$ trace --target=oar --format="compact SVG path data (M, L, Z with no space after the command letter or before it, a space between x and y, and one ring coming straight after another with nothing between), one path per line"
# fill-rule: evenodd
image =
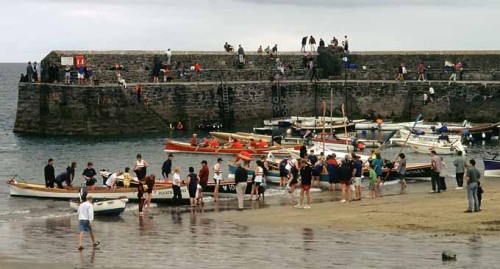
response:
M344 127L345 137L347 153L349 153L350 152L349 147L349 143L347 135L347 120L345 115L344 104L342 104L342 108L341 106L343 117L344 123Z
M391 133L387 134L384 138L381 145L374 151L374 155L376 153L391 139L399 130L393 130L395 131L391 131Z
M400 154L401 154L403 150L406 145L408 140L412 133L411 132L416 126L419 120L421 119L422 115L423 114L419 113L413 126L405 140L405 141L395 159L393 163L395 163L396 162L399 155ZM387 180L388 176L389 176L392 169L393 168L389 169L387 173L385 178L384 179L383 183Z
M322 139L323 145L323 152L325 152L325 121L326 107L326 103L323 99L322 103L323 121Z

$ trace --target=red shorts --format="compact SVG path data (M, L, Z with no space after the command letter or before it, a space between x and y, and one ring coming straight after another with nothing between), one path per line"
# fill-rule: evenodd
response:
M350 185L350 180L345 181L347 180L341 180L341 184L344 185Z
M302 184L302 189L305 191L307 191L311 189L311 185L306 185Z

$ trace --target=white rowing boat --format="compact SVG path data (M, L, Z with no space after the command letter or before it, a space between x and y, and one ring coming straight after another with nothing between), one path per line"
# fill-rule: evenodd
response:
M433 149L437 155L452 155L461 150L465 155L465 149L462 144L459 140L457 140L451 143L443 142L445 141L438 142L420 141L416 141L408 140L407 144L414 152L425 154L429 154Z
M93 202L94 215L98 216L101 215L111 216L112 215L119 215L125 210L128 199L126 198L121 198L119 199L114 199L110 200L100 201ZM78 211L79 203L80 205L79 199L74 199L69 202L70 204L70 208L75 211Z

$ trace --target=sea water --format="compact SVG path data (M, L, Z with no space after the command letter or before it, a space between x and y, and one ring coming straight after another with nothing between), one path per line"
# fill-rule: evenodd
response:
M8 187L4 182L16 174L20 180L43 183L43 169L49 157L55 159L55 173L60 173L73 161L77 162L76 185L81 184L80 174L88 161L92 161L97 169L122 170L127 166L132 167L139 152L149 164L148 172L161 176L161 166L166 157L163 150L166 137L187 141L191 133L174 133L101 137L72 137L30 136L14 134L13 129L17 104L17 83L20 75L25 69L25 64L0 64L0 181L0 257L3 261L20 260L41 264L50 264L50 268L151 268L183 267L212 268L330 268L338 267L349 268L428 268L432 267L467 268L474 266L493 269L498 261L497 254L500 250L494 238L473 236L436 236L432 234L415 232L376 232L370 231L326 230L294 227L272 228L258 226L248 227L229 222L216 222L211 217L222 211L234 211L237 202L233 199L224 199L218 204L214 204L208 199L205 207L191 210L185 207L177 208L159 205L142 218L138 216L137 205L130 203L126 211L119 217L96 219L95 224L98 240L103 241L99 249L88 247L82 252L76 251L77 215L70 210L68 201L60 201L10 197ZM245 201L245 206L249 211L268 207L292 206L285 189L271 186L264 201L256 202ZM174 166L181 166L183 178L189 166L199 169L201 160L207 160L211 168L218 156L230 162L233 157L224 155L219 156L208 155L174 154ZM480 170L482 166L481 158L491 152L499 152L498 142L494 141L483 145L475 145L468 148L467 158L477 158ZM314 191L313 203L339 201L339 193L324 191L320 192ZM440 254L444 250L452 250L458 254L458 261L449 263L441 262ZM449 189L454 187L452 157L445 157ZM430 187L428 182L410 182L409 192L429 191ZM408 162L429 162L431 157L406 151ZM399 148L390 148L382 151L383 158L392 159L399 153ZM397 185L386 185L383 192L397 191ZM383 134L367 133L374 138L381 138ZM223 172L227 174L227 166Z

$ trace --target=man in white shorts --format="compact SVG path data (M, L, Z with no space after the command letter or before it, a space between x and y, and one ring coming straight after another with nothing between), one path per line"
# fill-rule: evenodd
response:
M214 174L213 178L215 183L214 194L214 201L218 201L218 198L220 182L222 179L222 166L221 168L222 159L220 158L218 158L216 163L213 168Z

